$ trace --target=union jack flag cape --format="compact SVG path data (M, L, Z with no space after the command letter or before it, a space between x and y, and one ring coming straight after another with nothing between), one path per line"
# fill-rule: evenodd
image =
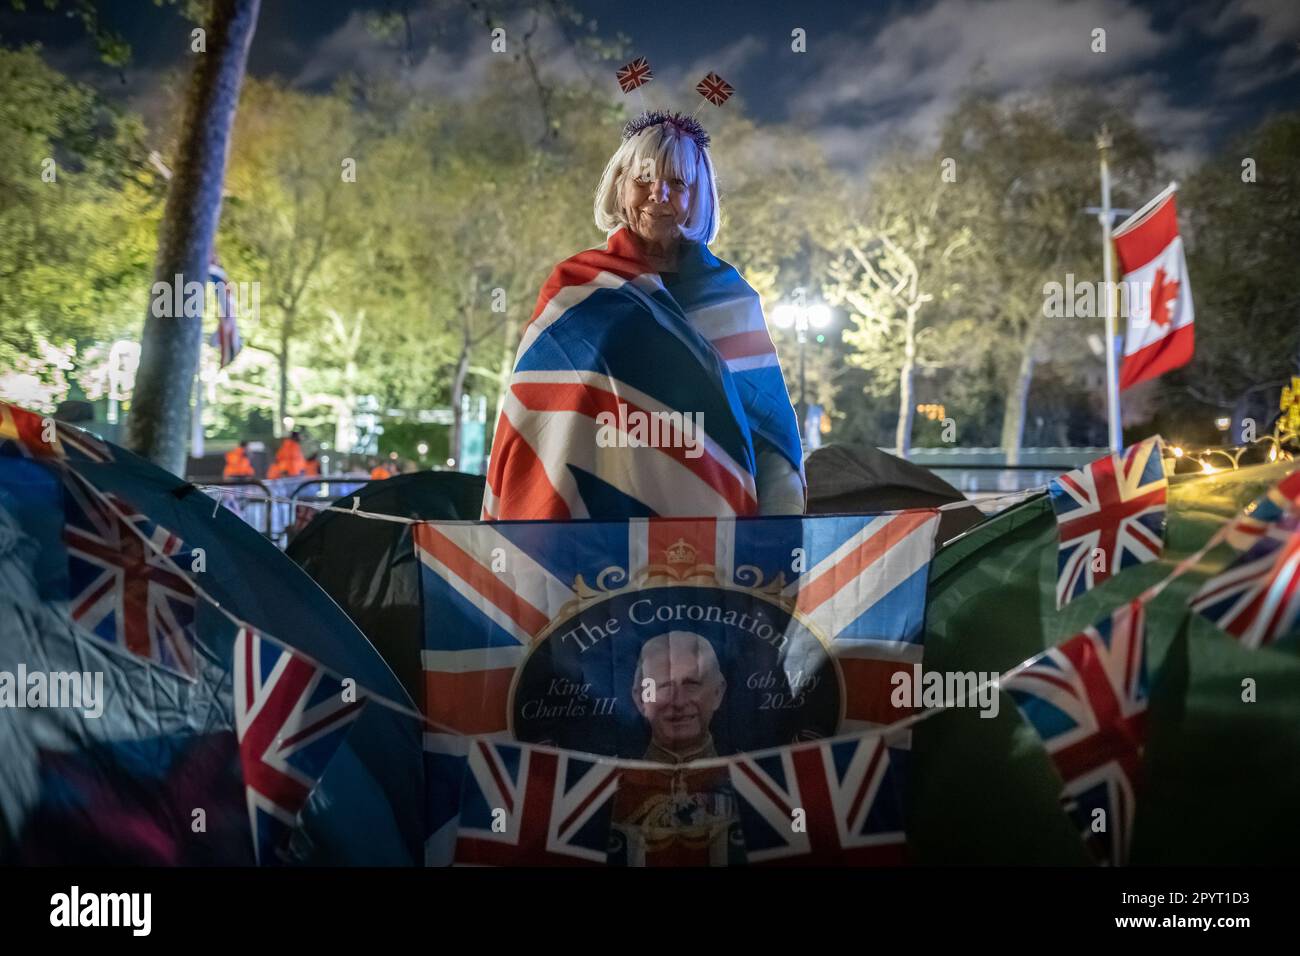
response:
M525 329L494 439L483 510L486 520L750 515L757 512L755 444L767 443L802 476L802 453L796 420L757 294L734 269L699 243L684 243L676 276L652 272L627 228L611 233L604 248L589 249L559 264L543 287L532 318ZM662 441L650 446L635 432L637 416L655 416ZM596 420L603 412L613 417L616 441ZM690 433L698 421L704 434Z
M1031 727L1037 732L1064 782L1061 801L1092 855L1101 863L1119 865L1127 862L1135 813L1135 799L1145 742L1148 690L1145 656L1145 608L1139 599L1121 607L1108 618L1052 648L1003 683Z

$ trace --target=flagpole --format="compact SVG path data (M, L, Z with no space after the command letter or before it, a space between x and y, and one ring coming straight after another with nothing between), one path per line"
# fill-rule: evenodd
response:
M1112 144L1112 137L1104 124L1096 139L1099 157L1102 205L1098 217L1102 230L1103 249L1105 340L1108 434L1111 452L1119 452L1122 448L1122 435L1116 352L1118 344L1116 333L1114 260L1112 237L1112 216L1108 162L1108 151Z

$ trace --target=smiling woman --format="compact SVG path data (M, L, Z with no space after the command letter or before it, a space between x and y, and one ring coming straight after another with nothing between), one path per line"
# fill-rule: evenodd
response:
M805 494L801 447L794 413L757 294L733 267L707 249L719 231L719 202L707 133L691 116L651 111L626 124L621 144L604 168L595 196L594 215L608 242L560 262L544 286L522 340L494 439L483 512L485 519L681 517L803 513ZM696 428L671 428L654 443L609 436L611 424L645 420L692 422Z

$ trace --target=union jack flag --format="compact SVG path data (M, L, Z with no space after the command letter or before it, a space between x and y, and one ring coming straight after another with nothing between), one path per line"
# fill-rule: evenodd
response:
M618 770L613 762L556 750L476 739L471 743L462 799L454 861L463 864L528 866L553 865L602 865L606 863L613 797L618 785Z
M881 734L871 734L736 756L730 760L730 778L737 797L749 863L816 865L902 865L905 861L903 781L907 751L889 747Z
M194 680L196 673L194 653L195 592L189 579L176 567L175 560L188 558L188 549L180 538L136 511L118 496L103 495L73 474L66 479L64 539L68 557L70 615L81 627L108 643Z
M1144 605L1138 599L1116 610L1112 616L1047 651L1002 683L1032 728L1037 732L1064 782L1062 803L1097 862L1119 865L1127 861L1135 810L1135 795L1144 746L1148 691L1145 657Z
M709 72L695 87L696 91L715 106L721 106L734 92L734 88L714 72Z
M95 462L112 461L112 454L105 443L90 433L64 422L50 419L9 403L0 402L0 444L10 444L24 457L65 459L70 457Z
M242 348L242 339L238 327L238 312L237 301L231 293L231 287L226 273L218 264L212 263L209 268L209 282L213 284L217 302L218 322L210 340L210 345L219 349L220 355L219 366L223 368L232 362Z
M755 445L762 438L797 471L803 471L798 426L757 294L734 269L698 244L684 252L680 279L670 291L659 274L651 270L631 233L622 227L609 236L605 248L588 250L561 263L543 286L533 316L524 331L494 439L482 516L489 520L641 517L663 515L745 515L757 512ZM634 439L629 417L664 423L660 441ZM688 448L686 425L695 426L696 449ZM674 368L674 376L659 375L659 368Z
M1277 522L1295 509L1300 508L1300 469L1288 475L1245 508L1233 521L1227 530L1226 540L1229 545L1239 552L1247 551L1262 537L1274 529Z
M234 645L234 697L237 735L256 859L262 865L280 863L302 807L323 774L364 704L364 697L346 701L342 680L251 629L241 628Z
M1273 519L1255 537L1254 543L1224 570L1207 581L1191 598L1190 606L1248 647L1255 648L1275 643L1290 633L1300 614L1300 511L1294 509Z
M623 93L627 94L655 77L645 56L640 56L619 69L616 74L620 86Z
M617 572L620 581L638 581L657 568L703 569L722 587L742 588L775 581L773 596L821 636L844 684L843 719L831 732L886 725L908 715L890 704L891 677L921 661L927 575L938 517L932 510L879 515L736 519L634 519L623 522L569 522L424 523L413 527L416 554L421 563L426 716L463 734L493 734L509 730L509 692L517 670L550 623L573 607L592 582L604 581Z
M1049 493L1060 536L1056 598L1058 608L1130 566L1158 559L1163 551L1167 484L1161 456L1161 439L1157 436L1052 480Z

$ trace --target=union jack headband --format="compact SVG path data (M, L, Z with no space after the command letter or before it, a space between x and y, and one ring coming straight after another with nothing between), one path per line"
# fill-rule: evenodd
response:
M711 143L709 135L695 118L678 112L669 112L661 110L650 110L626 123L621 137L624 141L654 125L670 125L692 138L701 149L707 149Z

